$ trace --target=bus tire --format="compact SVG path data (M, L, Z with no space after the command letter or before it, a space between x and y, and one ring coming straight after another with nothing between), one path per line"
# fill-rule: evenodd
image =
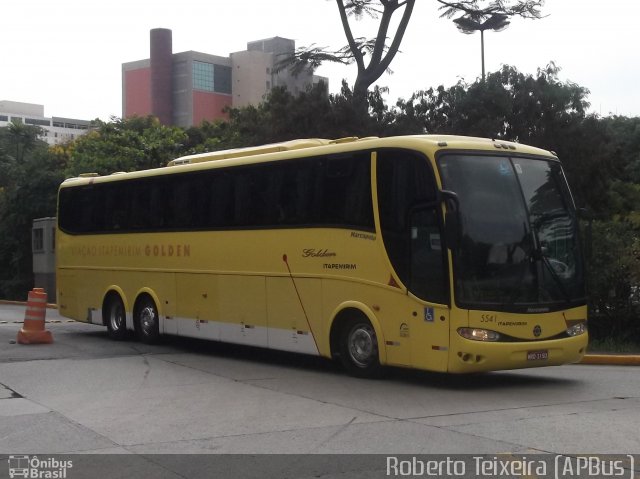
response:
M117 293L110 293L106 299L103 306L103 317L106 323L108 334L109 337L114 340L122 340L126 339L126 315L123 301Z
M159 329L159 317L157 308L154 301L150 297L145 295L138 300L135 310L135 326L138 339L145 344L154 344L158 342L160 336Z
M349 320L343 325L339 339L340 357L343 366L349 374L357 377L366 378L379 378L382 374L382 367L379 361L379 347L376 333L370 322L365 317L358 317Z

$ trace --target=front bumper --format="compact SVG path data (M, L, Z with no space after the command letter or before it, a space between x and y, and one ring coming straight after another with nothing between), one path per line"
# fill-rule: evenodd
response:
M456 334L452 336L451 344L449 350L448 372L455 373L466 373L551 366L579 362L585 354L588 342L588 332L578 336L566 338L549 340L514 342L488 342L469 340ZM547 354L528 354L536 352ZM528 360L528 356L537 358Z

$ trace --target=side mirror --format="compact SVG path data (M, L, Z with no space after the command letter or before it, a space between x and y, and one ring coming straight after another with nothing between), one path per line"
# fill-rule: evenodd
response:
M447 247L453 251L458 249L460 243L461 235L461 231L459 211L452 211L448 210L445 215L445 229L444 227L445 240Z

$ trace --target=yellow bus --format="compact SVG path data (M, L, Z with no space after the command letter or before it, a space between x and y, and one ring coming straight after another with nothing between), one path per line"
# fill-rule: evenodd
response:
M385 365L458 373L557 365L581 360L587 344L584 272L573 200L558 157L552 152L505 141L465 137L424 135L382 138L309 139L181 157L163 168L104 176L89 174L66 180L59 189L57 249L57 291L60 313L69 318L106 326L111 338L122 339L132 330L142 342L154 342L164 333L317 355L340 360L349 372L361 377L376 376Z

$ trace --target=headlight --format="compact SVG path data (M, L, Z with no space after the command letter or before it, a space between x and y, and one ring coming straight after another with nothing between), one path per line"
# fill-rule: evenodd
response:
M479 341L498 341L500 338L500 334L494 331L484 329L468 328L460 328L456 331L463 337L467 339Z
M567 335L572 337L580 335L586 332L587 332L586 322L581 322L576 324L575 324L567 329L566 331Z

